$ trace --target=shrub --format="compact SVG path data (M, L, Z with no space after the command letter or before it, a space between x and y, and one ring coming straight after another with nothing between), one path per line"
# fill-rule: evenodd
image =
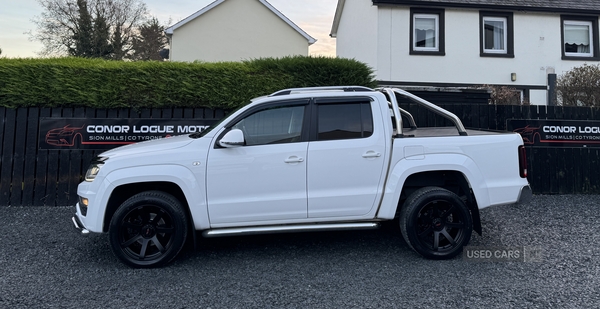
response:
M562 75L557 80L557 84L556 88L557 94L557 105L570 106L600 106L600 65L591 65L585 64L582 66L576 67Z
M521 92L516 89L517 88L506 86L486 85L481 86L490 90L490 104L501 105L529 105L529 102L521 99Z
M9 107L92 107L96 108L161 107L203 107L232 109L247 103L251 98L269 94L279 89L311 86L352 85L372 87L376 86L371 69L364 64L354 60L322 57L297 57L276 59L268 58L237 62L205 63L160 62L130 62L75 58L29 59L0 59L0 106Z

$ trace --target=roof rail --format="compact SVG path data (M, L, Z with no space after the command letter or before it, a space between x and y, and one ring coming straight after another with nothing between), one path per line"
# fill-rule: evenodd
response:
M287 95L297 93L315 92L320 91L333 91L356 92L362 92L373 91L373 89L367 87L359 86L326 86L322 87L317 87L295 88L291 88L278 91L268 96L274 96Z

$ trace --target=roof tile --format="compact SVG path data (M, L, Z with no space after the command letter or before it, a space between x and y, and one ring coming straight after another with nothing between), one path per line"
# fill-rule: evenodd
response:
M490 8L493 7L503 8L540 10L562 12L562 11L569 12L582 11L580 12L596 13L600 12L600 0L372 0L373 4L388 4L421 5L432 6L430 5L443 6L476 7Z

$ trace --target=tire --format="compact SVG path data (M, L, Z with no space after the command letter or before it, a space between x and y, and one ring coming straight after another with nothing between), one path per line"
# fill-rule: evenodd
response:
M188 220L181 204L176 198L169 194L159 191L147 191L135 195L125 201L116 211L111 220L109 228L109 237L112 250L116 257L129 266L136 268L148 268L164 266L175 258L184 246L188 231Z
M403 206L400 213L400 224L401 232L407 244L414 250L425 258L439 260L452 258L462 253L463 247L469 243L473 228L472 219L469 209L457 195L445 189L437 187L426 187L417 190L408 197Z

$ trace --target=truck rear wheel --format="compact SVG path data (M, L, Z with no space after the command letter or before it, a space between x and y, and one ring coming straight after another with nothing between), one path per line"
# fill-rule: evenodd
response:
M417 190L409 196L402 207L400 214L400 226L403 237L409 246L424 257L431 259L450 259L462 253L462 249L470 240L473 227L471 215L467 206L457 195L445 189L437 187L426 187Z
M160 191L147 191L135 195L125 201L117 210L111 220L109 230L109 238L113 253L124 263L132 267L141 268L160 267L174 259L184 246L188 230L187 218L180 202L171 195Z

